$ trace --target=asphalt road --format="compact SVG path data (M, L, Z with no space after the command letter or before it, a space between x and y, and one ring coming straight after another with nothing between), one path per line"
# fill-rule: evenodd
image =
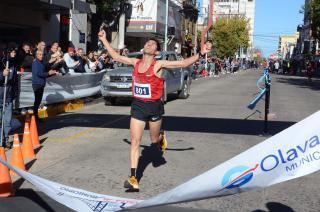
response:
M165 106L166 113L163 127L167 131L169 146L160 163L156 166L150 157L148 131L145 132L141 146L142 176L139 193L126 193L122 186L129 173L129 113L130 109L128 101L120 101L117 106L105 106L102 101L89 106L84 109L49 118L39 127L43 146L37 153L37 160L28 162L29 171L41 177L63 184L103 194L139 199L145 199L170 189L214 167L266 139L262 134L263 129L264 105L263 101L258 104L256 110L252 111L245 108L258 91L255 84L262 72L251 70L219 78L210 78L193 81L191 97L186 100L178 100L173 95ZM231 196L142 210L141 211L258 211L319 211L320 203L319 183L320 179L319 172L304 177L286 182L264 189ZM290 126L317 111L320 104L320 80L315 79L312 85L306 84L306 80L301 77L295 77L272 75L271 106L271 119L268 132L272 135ZM16 197L4 199L0 199L0 211L71 211L38 191L30 184L19 179L14 185L17 189Z

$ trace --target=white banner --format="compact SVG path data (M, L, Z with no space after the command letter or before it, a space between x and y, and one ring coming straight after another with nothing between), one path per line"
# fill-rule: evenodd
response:
M130 22L133 21L143 22L148 21L156 21L157 15L157 1L153 0L131 0L132 8L132 13L130 18Z
M167 192L163 193L144 201L123 198L97 194L55 183L41 178L20 170L15 169L8 164L0 160L0 162L12 169L24 178L33 184L53 199L77 211L116 211L125 208L131 209L198 200L228 195L265 187L313 173L320 169L320 140L319 142L320 129L317 125L320 121L320 112L317 112L300 122L229 160L214 168Z
M80 98L87 97L100 93L100 88L102 79L107 70L105 70L95 73L77 73L67 74L63 76L55 76L48 78L44 92L42 102L44 104L52 104ZM32 73L25 73L21 78L21 83L19 102L19 108L21 108L33 106L34 100L34 94L32 86Z
M139 202L139 200L129 199L106 195L94 193L80 189L67 186L50 181L39 177L11 166L0 158L0 163L15 171L15 172L35 186L41 191L56 201L76 211L83 212L99 212L118 211L125 207L133 205Z

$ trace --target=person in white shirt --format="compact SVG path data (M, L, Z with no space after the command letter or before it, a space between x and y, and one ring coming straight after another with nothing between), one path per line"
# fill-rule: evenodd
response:
M277 74L279 73L279 69L280 65L278 61L276 61L274 65L276 75Z
M77 69L77 68L80 64L80 62L75 60L74 58L75 54L75 49L71 47L69 47L68 50L68 52L64 54L64 57L63 57L69 70L69 73L75 73L75 69Z

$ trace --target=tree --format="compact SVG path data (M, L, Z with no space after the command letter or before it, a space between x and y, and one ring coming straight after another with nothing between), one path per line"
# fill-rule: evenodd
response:
M310 21L311 23L312 37L318 40L320 40L320 0L312 0L307 6L306 4L307 13L307 17Z
M215 45L215 49L218 57L222 58L225 57L229 57L233 56L238 51L240 47L246 48L249 44L249 28L248 21L244 17L240 17L236 16L231 18L221 18L214 24L212 32L212 39Z
M110 40L111 33L112 31L116 31L117 29L117 24L120 16L122 12L124 12L129 4L124 4L128 1L124 0L89 0L86 2L90 3L95 4L97 8L97 13L92 15L90 13L88 17L90 24L91 22L91 30L92 36L89 43L89 49L95 50L97 47L98 40L96 35L100 29L101 23L104 23L109 26L107 31L107 35Z
M97 7L97 14L103 15L107 14L112 11L114 4L119 4L121 1L124 2L123 0L88 0L88 3L91 3L96 5Z

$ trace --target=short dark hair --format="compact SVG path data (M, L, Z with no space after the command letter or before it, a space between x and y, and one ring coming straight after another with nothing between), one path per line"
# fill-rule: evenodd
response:
M31 47L31 44L29 43L23 43L22 47L27 46Z
M161 51L161 47L160 43L157 39L153 38L149 38L148 41L151 41L149 40L156 42L157 47L157 51Z
M108 54L108 52L105 48L105 50L103 50L102 49L101 54Z

